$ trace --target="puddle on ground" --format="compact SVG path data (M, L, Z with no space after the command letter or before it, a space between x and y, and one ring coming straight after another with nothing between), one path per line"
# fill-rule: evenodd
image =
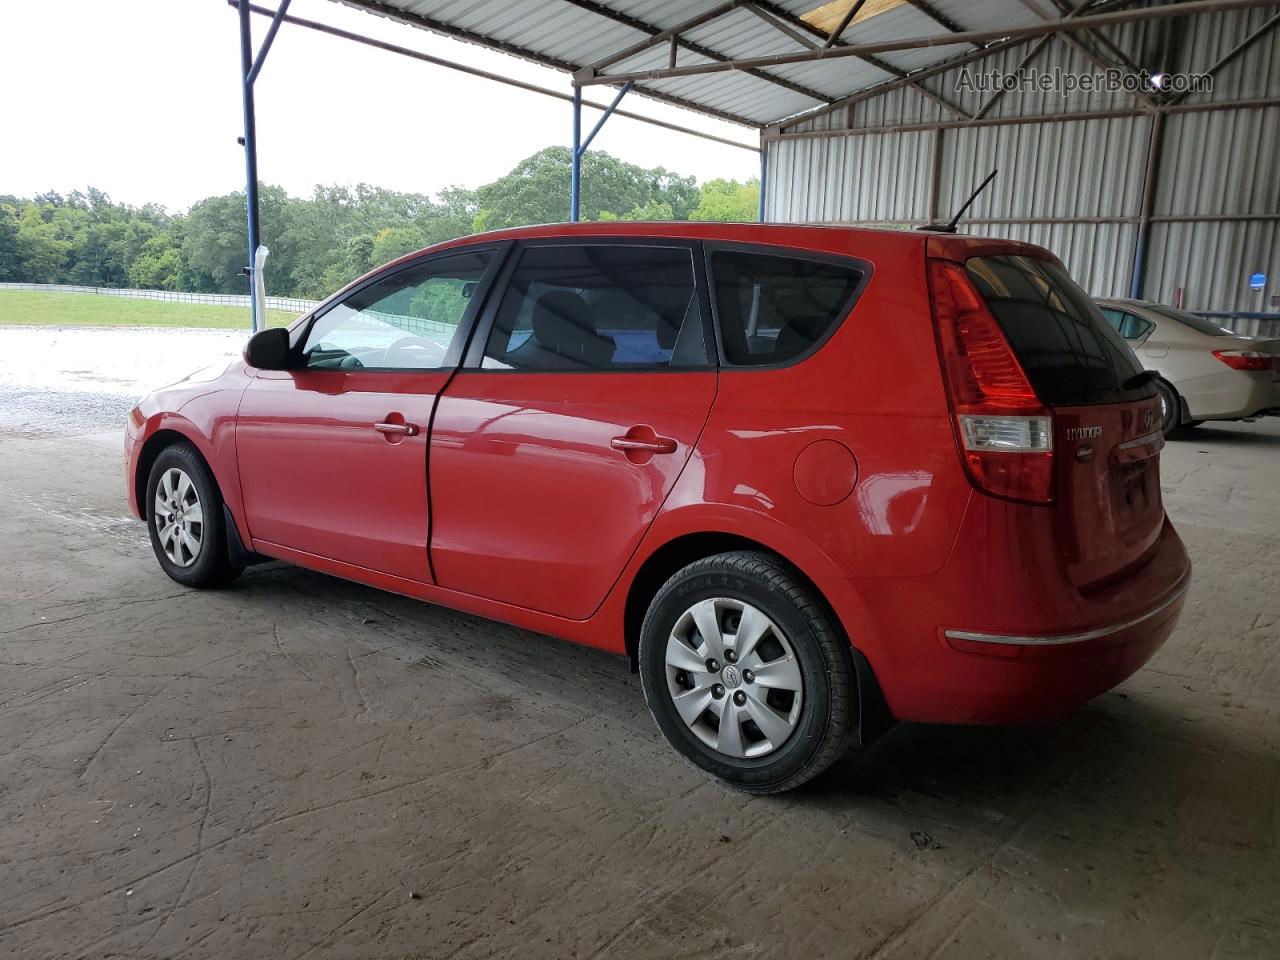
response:
M123 542L138 543L148 539L145 527L130 514L104 514L84 507L60 506L25 495L21 499L31 509L61 526L72 527L106 536Z
M127 395L135 400L155 389L179 381L193 372L218 362L229 361L241 351L249 331L175 328L79 328L0 326L0 354L10 361L0 366L0 387L29 390Z

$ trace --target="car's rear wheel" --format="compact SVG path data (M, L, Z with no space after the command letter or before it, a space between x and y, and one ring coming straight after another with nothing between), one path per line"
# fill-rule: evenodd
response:
M158 562L168 577L187 586L206 587L225 584L242 571L229 561L223 514L223 501L212 472L194 447L185 442L166 447L156 459L149 474L145 497L149 535Z
M731 786L755 793L773 793L797 787L823 771L845 751L854 722L856 700L849 647L823 605L781 562L763 552L737 551L701 559L677 572L654 596L642 626L638 653L642 685L648 707L667 740L694 765Z
M1156 380L1155 385L1161 404L1161 426L1163 435L1167 438L1173 435L1178 429L1181 423L1182 402L1176 390L1164 380Z

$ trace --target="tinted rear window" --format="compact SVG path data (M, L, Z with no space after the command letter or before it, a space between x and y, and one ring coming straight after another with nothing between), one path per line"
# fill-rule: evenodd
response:
M1122 402L1151 396L1154 388L1149 384L1126 390L1122 385L1142 371L1127 344L1103 317L1097 306L1057 264L1021 256L1006 255L973 258L966 262L969 274L999 322L1038 396L1045 404L1058 406Z
M853 266L782 255L720 250L712 254L711 266L721 340L727 362L736 365L762 365L784 362L801 355L826 337L850 308L865 272Z

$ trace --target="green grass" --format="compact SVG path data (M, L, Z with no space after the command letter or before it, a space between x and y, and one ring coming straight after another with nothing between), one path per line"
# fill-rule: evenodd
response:
M101 327L198 327L248 330L250 323L249 308L125 298L109 295L42 292L20 290L0 290L0 326L18 325ZM298 315L286 311L268 310L268 326L281 326L293 320Z

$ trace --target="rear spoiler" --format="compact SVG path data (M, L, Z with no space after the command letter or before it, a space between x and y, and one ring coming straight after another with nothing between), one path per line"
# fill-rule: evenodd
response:
M970 257L1004 255L1025 256L1033 259L1044 260L1063 266L1061 262L1054 254L1042 247L1028 243L1006 239L942 234L932 234L927 238L925 250L927 257L954 261L962 263Z

